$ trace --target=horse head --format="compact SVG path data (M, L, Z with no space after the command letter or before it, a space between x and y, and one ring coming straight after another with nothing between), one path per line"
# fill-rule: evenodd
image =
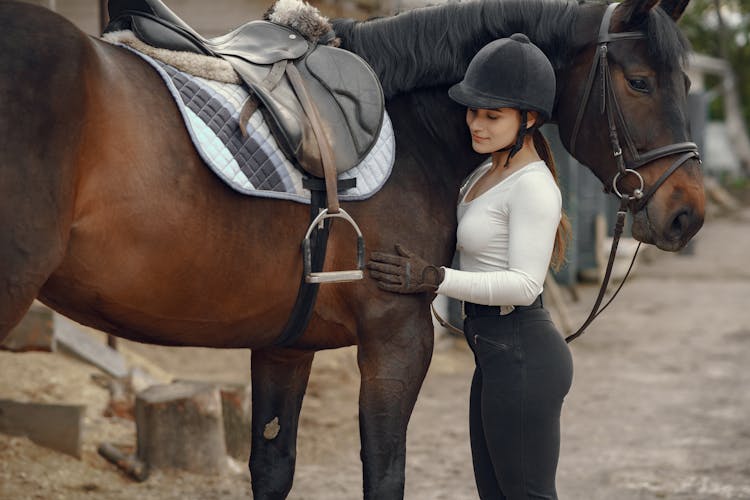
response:
M569 65L559 71L556 115L562 141L568 151L591 169L609 191L616 191L631 199L629 206L634 215L632 234L639 241L654 244L662 250L676 251L683 247L703 224L705 199L697 149L689 140L687 108L688 79L683 69L690 47L676 25L688 2L675 0L626 0L601 16L607 6L595 5L582 8L575 27L574 56ZM644 190L648 196L641 200L637 199Z

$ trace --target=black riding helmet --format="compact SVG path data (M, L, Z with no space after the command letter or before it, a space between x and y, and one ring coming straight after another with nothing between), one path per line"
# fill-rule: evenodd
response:
M496 40L484 46L471 60L463 80L449 89L449 96L455 101L467 107L479 109L514 108L521 111L521 123L519 132L515 145L502 150L511 149L508 159L521 149L526 131L527 111L538 111L542 122L551 117L555 97L556 85L554 69L544 53L522 33L515 33L511 37Z

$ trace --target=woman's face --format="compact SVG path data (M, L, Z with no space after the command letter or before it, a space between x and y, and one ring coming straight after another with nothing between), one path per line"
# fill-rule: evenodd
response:
M492 153L513 144L516 139L520 124L520 112L512 108L484 109L474 108L467 108L466 121L471 134L473 148L477 153L484 154Z

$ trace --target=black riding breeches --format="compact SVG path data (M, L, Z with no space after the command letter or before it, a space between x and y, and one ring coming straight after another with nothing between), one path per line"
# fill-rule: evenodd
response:
M499 309L481 306L468 308L464 331L477 361L470 394L470 436L475 477L480 498L484 500L557 499L555 479L560 447L560 416L563 400L572 382L572 357L566 344L538 299L534 306L518 307L511 313L503 316L493 313Z

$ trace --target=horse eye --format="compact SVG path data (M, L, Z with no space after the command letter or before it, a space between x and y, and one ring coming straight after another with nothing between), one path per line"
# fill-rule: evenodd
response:
M643 79L628 79L628 82L631 88L639 92L647 93L649 90L648 83Z

